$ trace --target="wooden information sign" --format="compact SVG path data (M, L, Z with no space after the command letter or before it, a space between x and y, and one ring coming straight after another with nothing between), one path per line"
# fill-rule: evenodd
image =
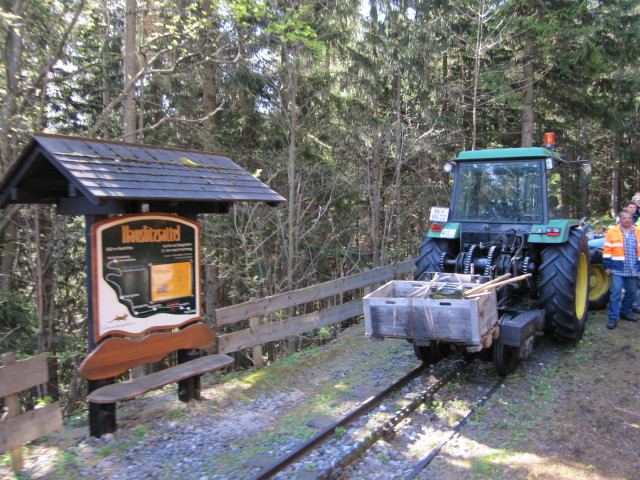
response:
M116 333L131 336L139 336L152 329L175 328L201 318L200 293L199 226L197 222L176 215L153 213L120 216L96 223L93 227L91 247L94 303L94 342L98 341L108 335Z

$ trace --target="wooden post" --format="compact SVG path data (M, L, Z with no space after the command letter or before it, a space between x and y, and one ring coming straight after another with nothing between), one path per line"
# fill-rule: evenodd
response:
M93 224L101 220L108 218L106 215L85 215L85 222L86 254L87 276L87 293L88 313L87 317L89 352L93 351L97 347L94 338L93 297L93 289L92 274L93 270L91 250L92 241L91 230ZM90 435L98 438L107 433L111 433L115 432L117 428L116 421L116 403L104 404L89 402L89 425ZM94 380L88 380L88 393L108 384L114 383L114 378Z
M255 368L259 370L264 367L263 352L262 345L253 345L253 360ZM250 322L250 329L258 328L260 324L260 316L253 316L249 318ZM257 299L251 296L250 301Z
M363 292L363 296L365 296L373 292L374 289L372 285L368 285L364 287ZM370 270L367 266L364 270L365 272Z
M8 413L7 420L18 416L21 414L19 393L15 393L5 396L5 403L8 409ZM10 450L12 462L12 467L15 472L19 472L24 468L23 455L23 448L22 445L15 447ZM2 360L3 366L7 367L16 364L15 353L7 353L2 355Z
M253 359L255 368L259 370L264 367L263 351L261 344L253 346ZM260 317L250 317L250 328L252 329L259 326L260 322Z
M201 400L201 376L197 375L183 380L178 381L178 399L183 402L187 403L192 400ZM194 360L200 357L200 352L196 350L181 349L177 351L177 360L178 364L185 363L189 361ZM198 214L184 214L185 217L196 222L198 221ZM202 252L196 252L196 255L200 255Z
M178 381L178 399L183 402L188 402L192 400L200 400L201 396L201 375L196 375L183 380ZM185 363L200 357L200 352L196 350L181 349L177 351L178 360L178 364Z

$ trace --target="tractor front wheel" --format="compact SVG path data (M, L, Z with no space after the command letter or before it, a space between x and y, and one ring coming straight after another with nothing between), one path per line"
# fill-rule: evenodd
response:
M539 294L538 304L546 310L546 331L552 337L563 342L575 342L581 338L584 328L588 312L589 288L589 249L584 230L578 228L572 229L566 243L546 246L541 252L541 261L538 271L537 289Z
M601 264L591 264L590 269L590 279L589 302L589 309L602 309L608 304L610 293L610 287L611 279L606 273L604 265L600 263Z

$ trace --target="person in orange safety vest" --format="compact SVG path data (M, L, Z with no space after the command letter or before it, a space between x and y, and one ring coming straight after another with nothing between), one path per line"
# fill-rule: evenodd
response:
M640 230L633 223L633 213L624 210L619 213L620 223L606 232L602 255L605 271L611 278L607 329L615 329L619 318L635 322L639 320L631 313L637 289L637 279L640 274Z

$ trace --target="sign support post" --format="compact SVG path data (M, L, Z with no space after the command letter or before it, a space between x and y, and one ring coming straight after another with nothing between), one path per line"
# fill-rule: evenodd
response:
M85 215L86 260L87 270L87 289L88 315L87 322L88 333L89 353L96 348L96 344L94 332L94 308L93 289L93 277L92 254L90 246L92 243L92 231L93 225L99 221L107 219L108 215ZM100 437L107 433L112 433L116 431L116 404L112 403L102 404L89 402L89 425L90 435L94 437ZM88 380L88 394L102 387L114 383L114 378L105 378L107 379Z

